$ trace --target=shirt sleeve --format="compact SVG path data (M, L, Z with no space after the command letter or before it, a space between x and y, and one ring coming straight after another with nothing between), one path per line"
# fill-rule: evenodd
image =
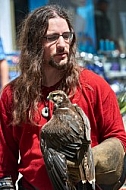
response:
M0 177L9 176L11 176L13 180L14 184L17 179L18 171L18 158L19 154L18 149L18 144L14 137L13 130L13 126L10 124L11 122L10 116L12 103L11 104L10 97L11 97L7 90L5 89L1 95L0 102Z
M115 93L111 88L109 84L108 84L102 79L100 79L99 82L100 85L97 85L94 95L95 96L94 101L95 99L94 106L94 111L95 117L97 124L97 128L99 139L99 143L109 138L114 137L118 138L121 141L125 148L126 148L126 133L125 131L123 122L119 107L116 94Z
M126 133L124 127L122 118L119 107L116 95L110 88L110 92L109 92L107 97L106 98L102 103L103 111L102 109L103 117L103 128L101 132L103 138L106 139L110 137L118 137L116 138L120 139L126 149Z
M84 83L88 84L89 88L86 88L86 105L85 110L89 110L87 113L91 123L91 127L93 142L93 146L94 146L100 143L106 139L113 137L118 138L122 143L125 148L126 148L126 134L123 122L118 103L116 94L115 93L111 88L110 86L103 78L92 72L87 70L84 70L82 74L81 80L81 84L83 84L83 90L84 88Z

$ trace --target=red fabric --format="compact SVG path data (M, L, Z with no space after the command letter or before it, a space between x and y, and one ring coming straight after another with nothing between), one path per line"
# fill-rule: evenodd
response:
M11 175L14 182L16 181L18 172L22 173L26 181L38 189L43 190L52 190L52 187L46 171L40 148L39 135L40 129L41 127L32 126L28 124L24 124L19 127L9 126L10 121L11 117L12 97L12 92L10 86L7 86L2 93L0 101L0 119L1 123L0 138L0 177L7 175ZM77 104L82 107L85 112L89 118L91 123L91 130L92 146L96 145L107 138L111 137L115 137L119 138L122 142L125 148L126 146L126 136L121 116L119 110L117 102L115 102L116 98L115 94L107 83L102 78L91 71L83 70L80 75L80 81L82 88L77 88L75 96L71 100L72 102ZM41 116L41 119L37 114L34 119L41 125L42 125L48 121ZM48 87L43 88L43 92L46 94L55 89L55 85L54 87L46 88ZM20 149L21 160L19 164L17 163L18 157L18 150ZM44 106L42 102L38 105L40 112ZM52 105L50 102L49 106L52 111ZM32 188L28 188L29 190Z

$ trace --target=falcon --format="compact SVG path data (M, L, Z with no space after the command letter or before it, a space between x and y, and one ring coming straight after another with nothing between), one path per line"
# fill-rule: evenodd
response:
M55 190L76 190L76 187L74 183L75 176L79 175L78 176L82 183L83 189L86 189L86 183L91 184L91 189L95 189L95 169L94 165L92 152L91 148L90 125L89 119L81 108L76 104L72 104L70 100L64 91L60 90L56 90L49 93L47 99L54 103L54 107L52 116L50 120L41 128L40 133L40 144L47 171L53 186ZM69 164L73 164L73 165L76 170L71 170Z

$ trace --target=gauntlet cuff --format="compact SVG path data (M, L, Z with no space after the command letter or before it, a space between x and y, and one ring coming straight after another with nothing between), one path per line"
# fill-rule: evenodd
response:
M124 159L125 153L124 148L120 140L116 138L111 138L107 139L98 145L92 148L93 152L95 166L96 172L96 183L100 184L109 185L115 184L119 181L121 176L123 172L124 164Z

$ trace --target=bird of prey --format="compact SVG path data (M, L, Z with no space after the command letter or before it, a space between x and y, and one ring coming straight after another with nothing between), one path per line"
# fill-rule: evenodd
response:
M73 179L78 175L80 180L81 180L83 185L83 189L86 189L86 184L87 182L91 184L91 189L95 189L95 170L91 148L90 125L88 118L82 109L76 104L72 104L70 100L66 94L61 90L56 90L49 93L47 98L54 103L54 108L52 116L50 120L41 128L40 133L40 144L48 174L55 190L76 190L76 188ZM76 170L72 169L69 165L70 163L74 164Z

